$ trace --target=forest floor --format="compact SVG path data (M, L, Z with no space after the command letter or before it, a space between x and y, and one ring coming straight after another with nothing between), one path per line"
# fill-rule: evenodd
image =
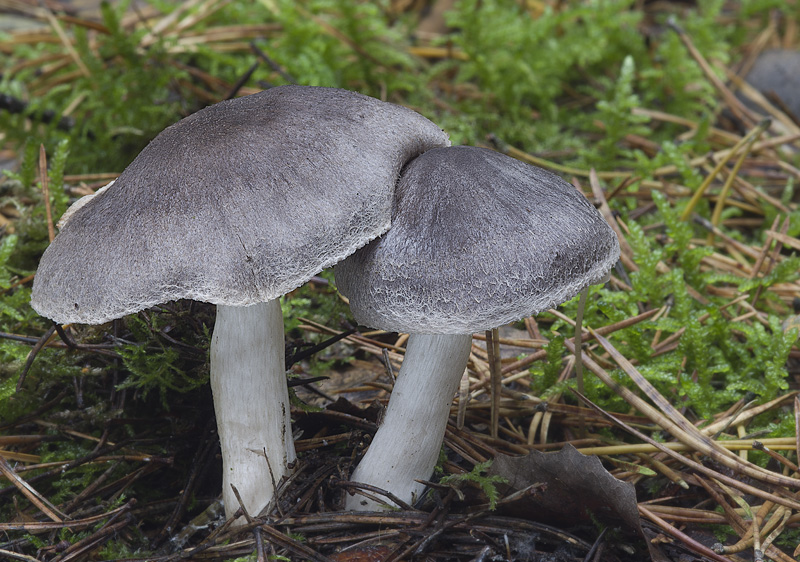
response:
M800 161L800 99L739 83L763 51L797 48L798 6L764 2L503 2L298 2L191 0L173 12L170 2L124 3L98 11L97 3L0 1L0 160L8 171L0 189L0 559L58 562L85 560L389 560L716 561L797 560L800 553L800 343L800 258ZM623 252L608 284L590 291L581 339L584 397L577 392L575 326L576 301L486 334L475 334L467 375L453 405L442 458L429 494L415 506L382 513L343 512L351 471L374 435L405 351L407 335L357 329L328 272L284 298L290 379L298 399L291 413L299 458L272 509L235 527L221 515L219 447L208 380L208 343L215 312L209 303L175 302L100 326L55 327L31 311L28 300L38 258L54 234L53 224L70 203L113 180L145 144L166 125L210 103L289 81L345 87L414 107L449 131L454 144L480 144L557 173L579 187L613 227ZM800 91L800 71L778 80Z

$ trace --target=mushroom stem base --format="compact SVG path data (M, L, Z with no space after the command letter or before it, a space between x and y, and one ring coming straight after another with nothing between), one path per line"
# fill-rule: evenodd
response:
M210 348L211 384L223 462L223 498L226 516L231 517L239 507L239 503L230 485L237 487L245 509L252 515L257 515L273 499L275 487L288 472L288 464L296 459L291 429L290 407L285 369L285 351L282 312L279 301L275 300L246 307L217 306L217 316Z
M404 360L389 401L384 419L367 452L352 475L351 480L379 487L390 492L407 503L417 500L425 487L415 479L429 479L437 462L450 412L450 405L468 360L471 347L472 335L428 335L414 334L409 339ZM387 507L357 494L346 498L346 509L365 511L383 510Z

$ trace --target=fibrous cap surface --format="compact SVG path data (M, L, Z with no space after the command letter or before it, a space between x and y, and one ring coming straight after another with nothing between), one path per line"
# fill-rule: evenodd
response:
M551 173L489 150L470 147L453 147L430 150L409 163L398 184L391 230L336 266L336 279L339 290L350 299L350 306L359 323L375 328L413 333L468 333L493 328L542 311L567 300L589 285L601 282L620 256L617 237L599 213L575 187Z
M285 86L210 106L165 129L138 156L113 184L74 211L42 258L34 283L32 304L36 312L60 322L100 323L181 297L237 307L271 300L301 285L317 272L339 261L389 228L394 185L404 163L427 149L449 145L446 134L436 125L409 109L345 90L297 86Z

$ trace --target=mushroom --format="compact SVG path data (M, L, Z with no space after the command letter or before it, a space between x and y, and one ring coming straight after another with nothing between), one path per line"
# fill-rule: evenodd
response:
M175 299L191 299L217 304L217 317L210 348L211 381L223 460L223 499L229 518L239 506L230 486L236 486L248 512L255 515L271 502L275 487L295 458L284 359L284 334L279 298L389 229L394 186L404 163L426 150L450 144L440 128L412 110L341 89L285 86L210 106L165 129L137 157L113 184L77 204L42 257L34 282L31 305L39 313L60 323L103 323Z
M779 109L787 111L795 117L800 117L800 95L798 91L800 87L800 52L792 49L771 49L762 51L745 77L746 81L767 97L771 103L783 105ZM762 108L745 99L748 106L759 112L763 112Z
M454 392L467 365L473 332L494 328L550 308L578 294L583 288L603 281L619 256L618 238L597 210L570 184L551 173L489 150L463 146L429 150L408 164L396 187L392 226L388 232L335 266L337 287L349 300L354 317L365 326L410 334L405 356L382 423L350 479L386 490L407 503L418 497L425 487L414 480L429 478L438 458ZM357 496L347 497L347 509L374 510L385 505Z

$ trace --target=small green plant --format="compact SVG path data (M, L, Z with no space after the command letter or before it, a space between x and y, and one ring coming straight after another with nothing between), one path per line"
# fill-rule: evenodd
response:
M509 481L502 476L496 475L489 476L485 474L490 468L492 461L491 460L476 464L470 472L461 474L454 474L443 477L440 482L458 489L466 482L477 484L486 496L489 502L489 509L494 511L500 498L500 494L497 488L498 484L505 484Z
M648 117L636 114L633 110L641 106L641 101L634 89L636 75L634 59L629 55L624 58L616 82L606 81L607 99L603 99L597 102L595 120L603 126L604 137L597 145L592 147L591 154L596 155L598 159L586 158L589 164L595 166L601 166L606 162L615 158L633 158L633 153L621 146L621 141L629 134L647 135L650 129L643 125L649 121Z

